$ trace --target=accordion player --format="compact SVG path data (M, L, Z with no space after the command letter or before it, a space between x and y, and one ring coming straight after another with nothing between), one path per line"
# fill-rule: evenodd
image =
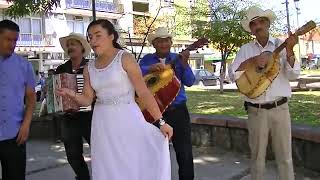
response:
M46 81L47 91L47 101L46 99L48 113L65 112L78 112L91 111L92 107L91 106L85 107L80 107L75 101L68 97L64 97L58 96L54 93L57 88L68 88L78 93L82 93L83 88L84 84L84 79L82 74L78 74L60 73L62 74L57 74L49 76Z

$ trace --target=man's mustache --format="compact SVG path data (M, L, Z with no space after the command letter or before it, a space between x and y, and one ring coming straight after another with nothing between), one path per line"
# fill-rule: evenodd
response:
M69 54L75 51L72 49L68 49L67 53L68 51L68 55Z

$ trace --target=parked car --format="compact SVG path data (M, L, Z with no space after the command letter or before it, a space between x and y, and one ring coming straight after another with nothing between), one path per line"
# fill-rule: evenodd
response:
M213 86L217 85L218 81L219 81L219 77L216 76L208 71L209 70L203 69L194 69L193 72L194 74L196 79L194 85L207 86Z

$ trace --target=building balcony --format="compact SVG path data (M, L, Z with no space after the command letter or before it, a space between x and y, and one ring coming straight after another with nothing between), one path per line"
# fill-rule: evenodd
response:
M65 1L66 5L66 8L69 9L75 9L90 10L92 9L92 5L91 0L67 0ZM118 9L117 9L115 4L111 2L108 2L100 0L96 0L96 11L101 12L118 13Z
M26 34L22 34L24 33L20 34L19 38L17 42L17 46L24 46L33 47L37 47L42 46L40 47L47 46L52 46L53 44L53 35L44 35Z

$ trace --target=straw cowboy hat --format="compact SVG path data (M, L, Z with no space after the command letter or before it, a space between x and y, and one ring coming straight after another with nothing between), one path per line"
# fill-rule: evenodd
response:
M156 29L154 33L148 35L148 40L151 45L153 41L157 38L172 38L173 36L173 35L169 33L167 28L163 27L160 27Z
M265 17L265 18L269 19L270 23L270 24L274 22L276 18L276 14L271 10L265 10L265 11L258 7L254 6L248 9L246 13L246 17L245 19L241 21L241 24L244 29L249 32L251 32L250 27L250 22L251 22L261 17Z
M59 38L60 44L62 48L65 52L67 54L68 54L67 41L71 39L74 39L79 41L82 45L84 49L84 50L83 56L85 57L89 55L91 51L91 48L85 37L81 34L77 33L71 33L67 36Z

